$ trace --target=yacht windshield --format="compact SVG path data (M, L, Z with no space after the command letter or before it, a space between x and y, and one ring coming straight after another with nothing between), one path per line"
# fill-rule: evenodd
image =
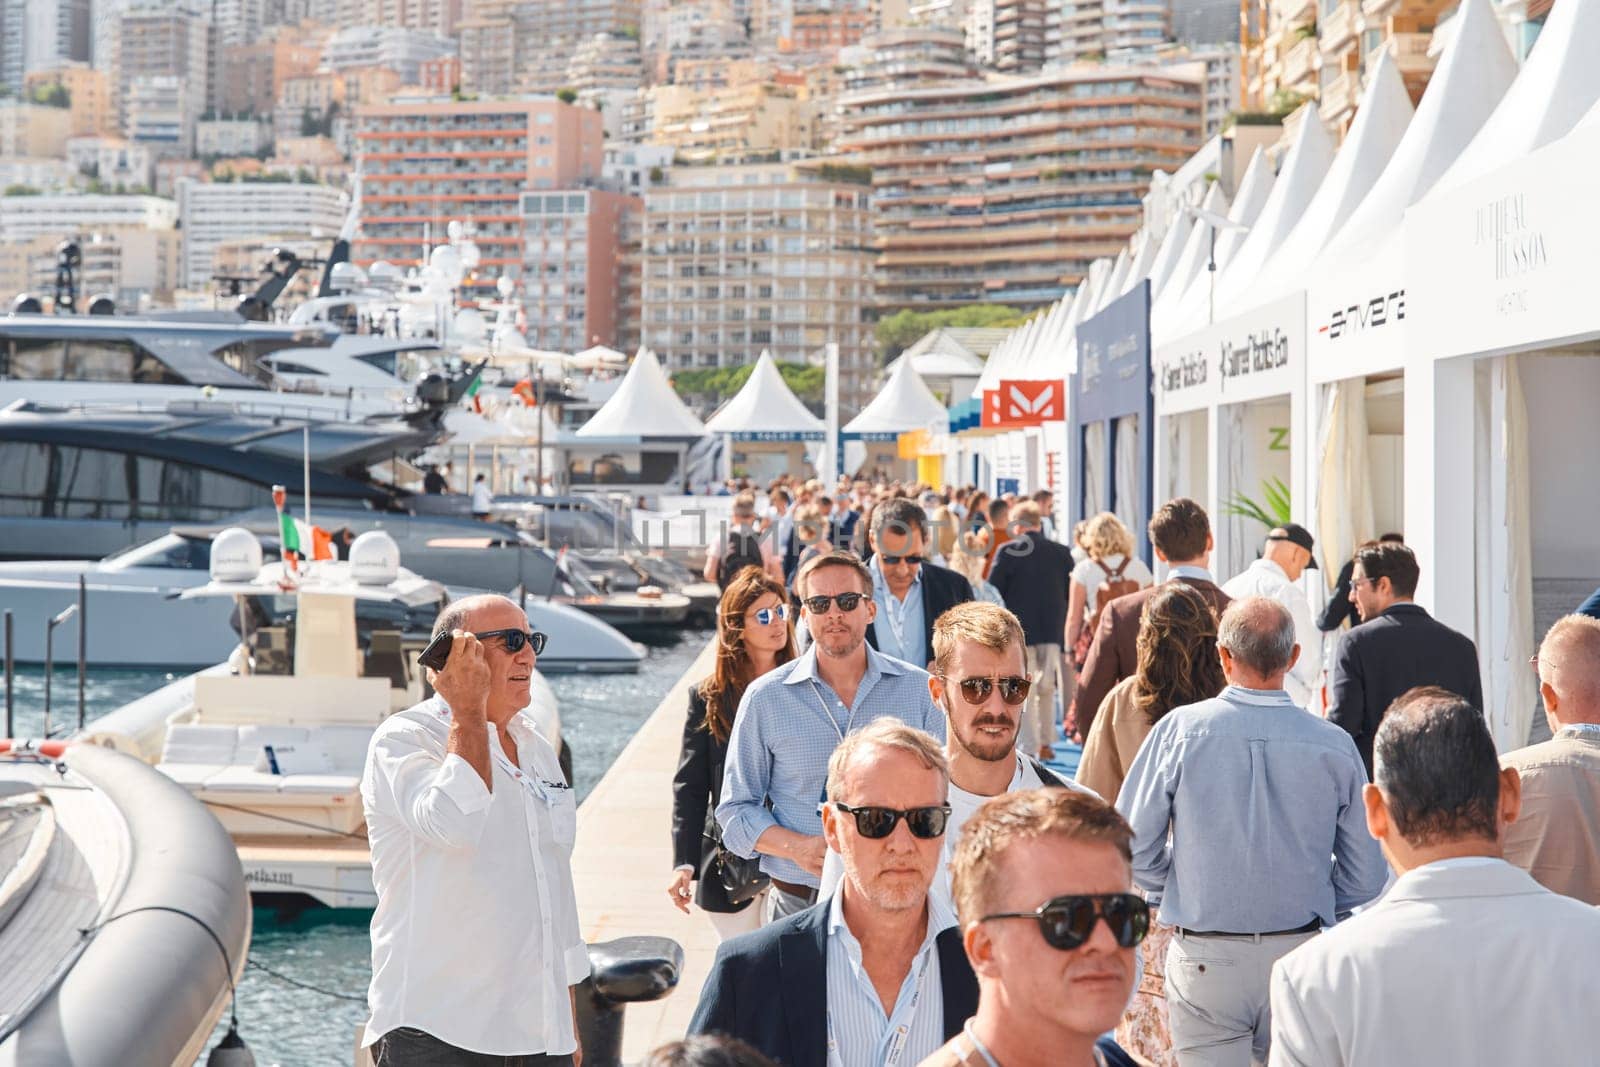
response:
M186 537L176 534L169 534L149 542L125 549L105 558L104 562L109 570L123 570L136 567L148 567L168 569L210 571L210 541Z

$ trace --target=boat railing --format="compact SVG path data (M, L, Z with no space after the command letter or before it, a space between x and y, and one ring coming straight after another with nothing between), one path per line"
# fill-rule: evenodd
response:
M204 399L131 400L118 398L102 400L82 399L42 401L18 400L0 410L21 413L163 414L181 416L231 416L289 418L314 423L339 423L399 420L404 413L379 413L357 416L321 405L303 403Z
M44 667L44 723L41 738L49 739L51 732L54 633L57 628L73 618L77 619L77 727L80 732L86 723L86 672L87 600L85 577L81 573L78 577L78 595L76 601L47 620ZM5 738L13 738L15 734L14 683L15 677L14 644L14 613L10 608L3 611L3 669Z

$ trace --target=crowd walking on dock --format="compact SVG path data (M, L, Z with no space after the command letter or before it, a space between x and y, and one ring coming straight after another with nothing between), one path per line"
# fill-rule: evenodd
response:
M710 545L704 573L721 586L713 671L690 688L672 797L671 904L707 914L722 939L684 1039L649 1054L659 1067L1076 1067L1145 1064L1593 1063L1586 1027L1588 977L1600 945L1600 620L1579 610L1552 626L1530 665L1554 738L1501 756L1494 749L1473 644L1414 604L1421 564L1396 534L1331 561L1352 614L1312 610L1305 577L1323 572L1311 533L1292 523L1266 531L1258 560L1223 582L1211 570L1211 518L1191 499L1156 507L1145 531L1158 574L1139 560L1134 533L1108 512L1079 523L1062 543L1050 493L991 497L977 489L781 479L763 491L732 484L733 520ZM553 753L519 712L542 639L512 602L488 596L454 603L434 629L453 636L431 700L380 727L363 782L377 890L370 1043L378 1064L581 1063L572 988L588 974L569 869L575 809Z

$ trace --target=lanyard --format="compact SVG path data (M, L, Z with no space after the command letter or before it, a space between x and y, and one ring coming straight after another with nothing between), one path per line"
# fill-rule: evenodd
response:
M889 1051L883 1062L883 1067L897 1067L909 1042L910 1032L915 1021L926 974L934 954L933 946L924 949L922 964L919 969L908 1008L908 1015L905 1021L895 1028ZM830 1067L842 1066L842 1058L834 1032L831 1010L827 1014L828 1046Z
M815 696L816 696L825 719L833 728L841 743L853 727L853 720L856 709L851 708L846 726L841 730L834 715L829 711L826 701L813 679L810 684Z

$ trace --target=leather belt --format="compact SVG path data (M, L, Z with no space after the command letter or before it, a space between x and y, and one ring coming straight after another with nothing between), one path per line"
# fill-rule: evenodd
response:
M1252 939L1268 937L1290 936L1319 931L1322 926L1322 919L1314 918L1299 928L1255 933L1230 932L1218 931L1201 931L1178 927L1175 932L1180 936L1203 938L1235 938Z
M771 882L774 887L790 895L804 899L814 904L817 898L818 889L801 884L789 883L772 877Z

